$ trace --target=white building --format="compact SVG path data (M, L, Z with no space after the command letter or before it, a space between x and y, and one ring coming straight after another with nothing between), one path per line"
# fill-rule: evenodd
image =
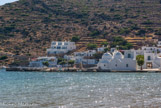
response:
M102 47L98 48L97 47L97 52L104 52L105 48L103 45Z
M43 62L48 62L49 63L49 67L56 67L57 65L57 61L58 61L56 57L38 57L38 58L34 60L29 63L29 67L44 67Z
M115 71L135 71L137 68L136 60L134 59L134 55L131 51L127 52L126 53L124 57L122 54L122 53L116 50L111 54L109 53L104 53L104 55L103 55L101 60L100 58L98 65L97 63L97 68L101 70L105 70L110 71L108 70Z
M157 46L160 47L161 47L161 41L158 41L158 42Z
M76 47L75 42L71 42L67 41L64 42L60 41L53 41L51 44L51 46L48 50L47 48L47 53L48 55L55 54L63 54L73 50L77 48Z
M116 48L111 48L110 52L112 53L116 50L118 49Z
M143 69L157 69L161 68L161 60L160 53L155 53L157 52L153 53L155 52L144 52L144 62Z
M69 55L64 55L64 59L69 60L74 60L75 62L75 56Z
M149 47L143 46L142 48L142 52L143 51L147 53L160 53L161 52L161 48L155 47Z
M135 53L135 58L136 60L136 56L139 55L144 55L144 62L143 69L160 69L161 67L161 48L155 47L148 47L144 46L140 49L142 50L133 50L133 53Z
M82 64L95 65L99 62L96 61L96 59L83 59L82 62Z
M96 50L87 50L89 51L81 52L74 52L74 56L89 57L92 57L95 53L96 55Z
M93 55L97 53L97 51L95 50L87 50L89 51L81 52L74 52L75 63L78 64L83 63L81 64L86 64L93 65L97 64L97 61L94 59L89 58L95 56Z

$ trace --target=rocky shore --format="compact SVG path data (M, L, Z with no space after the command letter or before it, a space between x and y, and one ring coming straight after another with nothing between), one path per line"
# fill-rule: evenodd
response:
M89 68L91 69L86 69L72 68L60 68L62 69L54 68L39 68L25 67L9 67L5 69L7 70L5 71L16 71L27 72L31 71L30 72L32 71L37 72L128 72L126 73L130 72L128 73L132 72L131 73L135 72L142 73L161 73L161 71L157 70L144 70L130 71L125 71L127 70L123 71L124 70L120 71L110 70L105 70L93 69Z

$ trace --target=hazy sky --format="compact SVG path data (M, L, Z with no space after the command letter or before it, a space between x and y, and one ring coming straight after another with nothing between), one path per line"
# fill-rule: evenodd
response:
M19 1L17 0L0 0L0 5L4 5L6 3L14 2L15 1Z

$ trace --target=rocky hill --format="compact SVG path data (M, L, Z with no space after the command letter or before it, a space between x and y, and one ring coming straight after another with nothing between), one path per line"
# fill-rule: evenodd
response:
M83 40L87 37L95 38L100 39L104 39L110 42L111 38L115 36L121 36L125 38L130 37L142 37L146 40L146 35L156 39L161 35L161 0L20 0L20 1L5 5L0 7L0 51L7 52L15 54L33 56L41 55L45 55L46 50L50 45L51 41L56 40L70 40L74 36L78 36ZM78 44L81 44L81 42L78 41Z

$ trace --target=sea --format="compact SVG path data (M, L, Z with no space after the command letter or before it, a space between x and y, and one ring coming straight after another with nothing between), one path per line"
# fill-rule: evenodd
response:
M12 71L12 72L7 71L7 73L4 69L0 71L0 108L161 108L161 73L124 73L96 72L16 72Z

